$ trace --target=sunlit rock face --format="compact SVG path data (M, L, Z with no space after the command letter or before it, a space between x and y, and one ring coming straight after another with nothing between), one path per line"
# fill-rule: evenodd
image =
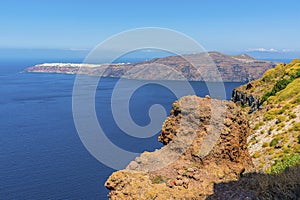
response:
M169 116L162 125L162 130L159 136L159 141L165 144L162 148L153 152L146 152L142 154L129 164L126 169L113 173L104 185L110 190L109 197L113 199L203 199L208 195L213 194L213 185L216 183L238 179L241 173L253 170L253 165L248 152L246 141L250 131L248 121L246 115L232 102L218 100L193 96L186 96L175 102Z

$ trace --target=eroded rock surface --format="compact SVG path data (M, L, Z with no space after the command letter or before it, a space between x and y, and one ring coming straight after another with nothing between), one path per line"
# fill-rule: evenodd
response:
M253 95L245 91L241 91L238 89L234 89L232 93L232 101L244 107L245 106L249 106L250 108L248 112L250 114L256 110L261 109L263 103L260 97L258 96ZM246 85L248 91L250 89L252 88L251 83L248 83L247 86Z
M246 115L232 102L223 101L207 98L201 98L194 96L188 96L182 98L174 103L170 115L163 124L161 133L158 140L165 144L161 149L151 152L145 152L129 164L126 169L114 173L110 176L105 185L110 191L109 195L110 199L203 199L208 195L213 194L213 184L226 181L237 180L242 172L253 170L253 165L248 152L246 140L249 134L249 124Z

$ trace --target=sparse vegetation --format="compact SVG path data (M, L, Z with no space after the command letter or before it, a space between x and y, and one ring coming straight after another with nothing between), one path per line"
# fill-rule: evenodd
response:
M237 181L233 181L226 183L219 183L215 185L214 194L207 198L208 200L217 199L234 199L231 197L236 197L241 194L247 195L247 197L241 199L298 199L300 195L300 190L299 192L300 184L299 182L300 178L300 166L294 166L296 167L286 169L282 173L276 174L270 174L250 173L243 176Z
M282 122L278 124L277 132L278 131L283 129L284 126L285 128L285 123Z
M158 184L164 182L164 180L162 176L160 175L155 176L152 180L151 180L153 184Z
M276 93L286 88L287 85L293 81L289 79L282 79L278 81L277 81L275 85L272 89L272 90L266 93L262 96L262 101L266 101L270 96L275 96Z
M271 155L274 153L274 149L271 149L268 151L270 156Z
M266 142L264 142L262 146L264 148L269 146L270 145Z
M272 165L270 169L267 171L270 173L280 173L286 169L287 167L291 167L300 164L300 154L292 154L290 155L286 154L280 159L276 160L274 165Z
M281 123L286 121L286 117L282 115L281 115L277 117L277 123Z
M269 121L275 119L275 118L279 113L280 115L280 109L275 108L270 110L264 114L264 121Z
M288 115L290 119L295 119L297 116L295 113L289 112Z
M264 125L264 123L263 122L259 122L255 125L254 130L256 130L260 127Z
M274 138L270 143L271 148L272 147L275 147L278 143L279 142L277 138Z
M248 95L256 96L262 100L262 109L259 109L250 114L250 121L251 123L255 122L252 128L253 128L252 139L249 147L252 151L252 157L257 168L265 171L267 167L271 165L276 160L280 160L289 156L289 155L300 154L300 123L298 119L298 108L295 107L300 105L300 59L295 59L289 64L279 64L274 68L267 71L260 80L252 81L251 84L251 94L250 90L246 91L246 86L240 87L240 90ZM276 161L278 166L291 166L283 162ZM261 159L265 159L265 166L262 165ZM261 137L266 131L266 139ZM254 138L261 138L262 142L258 140L254 140ZM290 158L286 163L290 162ZM260 144L258 147L256 143Z
M300 77L300 68L298 68L294 70L293 69L288 70L282 75L281 79L277 81L271 90L267 92L262 96L262 100L263 102L267 100L269 97L274 96L279 92L286 88L286 87L296 79ZM288 98L292 96L292 93L298 92L296 91L293 92L290 92L284 96L282 97L284 98ZM287 78L283 78L287 75L289 75L289 77ZM296 67L299 67L299 65L295 65ZM294 67L293 65L292 68ZM281 100L283 100L282 98Z
M297 123L294 123L293 127L292 127L291 131L300 131L300 122L295 122Z
M253 158L259 158L261 155L262 154L258 151L257 151L253 154Z
M268 131L269 134L271 134L274 129L273 125L272 127L271 125Z

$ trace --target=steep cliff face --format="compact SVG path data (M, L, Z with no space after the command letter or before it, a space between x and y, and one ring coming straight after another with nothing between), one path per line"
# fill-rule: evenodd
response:
M233 101L239 105L243 107L247 106L251 107L250 108L248 112L250 114L256 110L261 109L262 107L262 103L263 103L260 97L252 95L252 94L243 91L237 90L239 89L234 89L232 93L232 101ZM250 82L247 86L247 88L251 88L252 86Z
M145 152L129 164L125 170L119 171L112 174L104 185L110 190L109 195L110 199L204 199L208 195L213 194L213 185L224 181L237 180L242 172L253 170L253 165L247 147L247 138L249 135L249 125L247 117L234 103L206 98L201 98L194 96L188 96L182 98L174 103L170 115L163 124L162 131L158 138L165 146L154 152Z
M300 60L294 60L289 64L279 64L274 68L267 71L260 79L251 82L246 85L241 86L233 91L232 101L242 105L244 110L249 112L249 119L252 132L248 138L249 150L256 168L261 171L266 172L279 172L288 166L300 163Z

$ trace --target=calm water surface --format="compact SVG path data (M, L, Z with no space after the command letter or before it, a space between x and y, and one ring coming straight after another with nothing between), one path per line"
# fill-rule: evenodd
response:
M103 186L105 181L114 170L102 164L90 155L81 142L75 128L72 113L72 92L75 75L54 74L20 73L24 68L37 63L33 61L4 61L0 65L0 178L0 199L105 199L108 192ZM111 113L110 100L113 89L118 80L113 78L103 78L97 89L96 98L96 107L98 118L103 129L111 141L123 149L134 152L152 151L162 146L157 140L157 135L144 139L138 139L123 133L116 124ZM133 120L140 125L147 125L150 121L148 114L149 107L154 104L163 104L168 114L172 104L176 99L175 95L169 90L157 84L147 84L136 91L130 101L130 110ZM198 96L205 96L208 92L204 82L191 82ZM225 83L228 100L233 89L242 83ZM130 84L122 86L119 94L126 93L134 80L127 80ZM180 82L173 81L172 84L184 91L185 89ZM122 100L122 94L119 99Z

